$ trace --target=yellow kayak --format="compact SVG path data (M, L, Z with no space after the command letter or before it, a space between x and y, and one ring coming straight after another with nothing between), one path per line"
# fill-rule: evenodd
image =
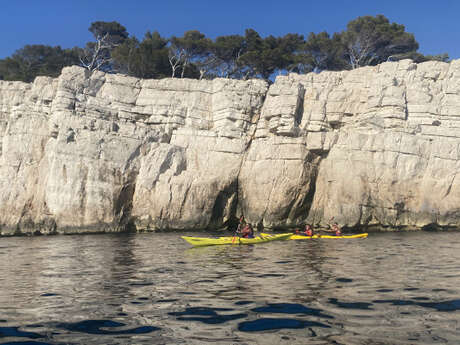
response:
M279 234L275 235L263 234L254 238L227 237L210 238L182 236L180 237L190 244L194 246L199 246L222 245L229 245L236 244L234 245L244 244L246 245L251 244L255 244L269 242L277 240L285 240L292 236L292 233L287 233L283 234Z
M323 239L347 239L362 238L366 238L368 237L368 233L361 233L363 234L345 235L338 236L334 235L315 235L311 236L299 235L294 234L288 239L293 240L316 239L320 238Z

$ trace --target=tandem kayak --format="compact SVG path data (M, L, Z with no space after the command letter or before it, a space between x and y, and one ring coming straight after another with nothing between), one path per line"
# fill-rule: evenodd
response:
M290 239L288 238L294 234L291 233L287 233L283 234L279 234L275 235L263 234L254 238L227 237L211 238L196 237L182 236L180 237L193 246L200 246L223 245L229 245L236 244L234 245L245 244L245 245L252 244L264 243L279 240L283 240Z
M345 235L338 236L334 235L315 235L311 236L297 235L295 234L293 235L288 239L293 240L316 239L347 239L362 238L366 238L368 237L368 233L361 233L363 234Z

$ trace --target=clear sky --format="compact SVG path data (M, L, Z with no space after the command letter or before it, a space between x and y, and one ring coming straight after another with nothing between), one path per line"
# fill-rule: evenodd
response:
M424 54L433 54L448 53L451 58L460 59L460 0L342 0L231 0L225 1L215 0L24 0L0 0L0 59L9 56L16 50L27 44L59 45L63 48L82 46L93 38L87 29L93 21L117 21L126 27L129 33L141 39L147 30L160 32L162 36L169 37L173 35L179 36L188 30L198 30L212 38L220 35L243 34L246 28L253 28L263 36L272 35L279 36L288 33L298 33L306 36L311 32L327 31L331 34L344 30L348 22L360 16L383 14L392 22L405 25L407 32L413 33L420 46L419 51Z

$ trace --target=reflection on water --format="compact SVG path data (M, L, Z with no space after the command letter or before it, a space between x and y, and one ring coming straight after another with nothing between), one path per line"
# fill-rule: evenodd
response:
M200 344L211 342L222 344L332 344L457 344L460 337L460 244L459 233L425 233L371 234L368 239L291 241L267 243L253 246L224 246L192 248L175 234L135 234L0 238L0 344Z

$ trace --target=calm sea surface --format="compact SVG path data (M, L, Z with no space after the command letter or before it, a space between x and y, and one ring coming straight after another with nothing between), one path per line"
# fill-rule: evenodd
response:
M372 233L367 239L290 241L268 243L251 246L224 246L192 248L176 234L122 234L0 238L0 344L306 344L460 344L460 232ZM209 236L209 234L192 232L187 235Z

